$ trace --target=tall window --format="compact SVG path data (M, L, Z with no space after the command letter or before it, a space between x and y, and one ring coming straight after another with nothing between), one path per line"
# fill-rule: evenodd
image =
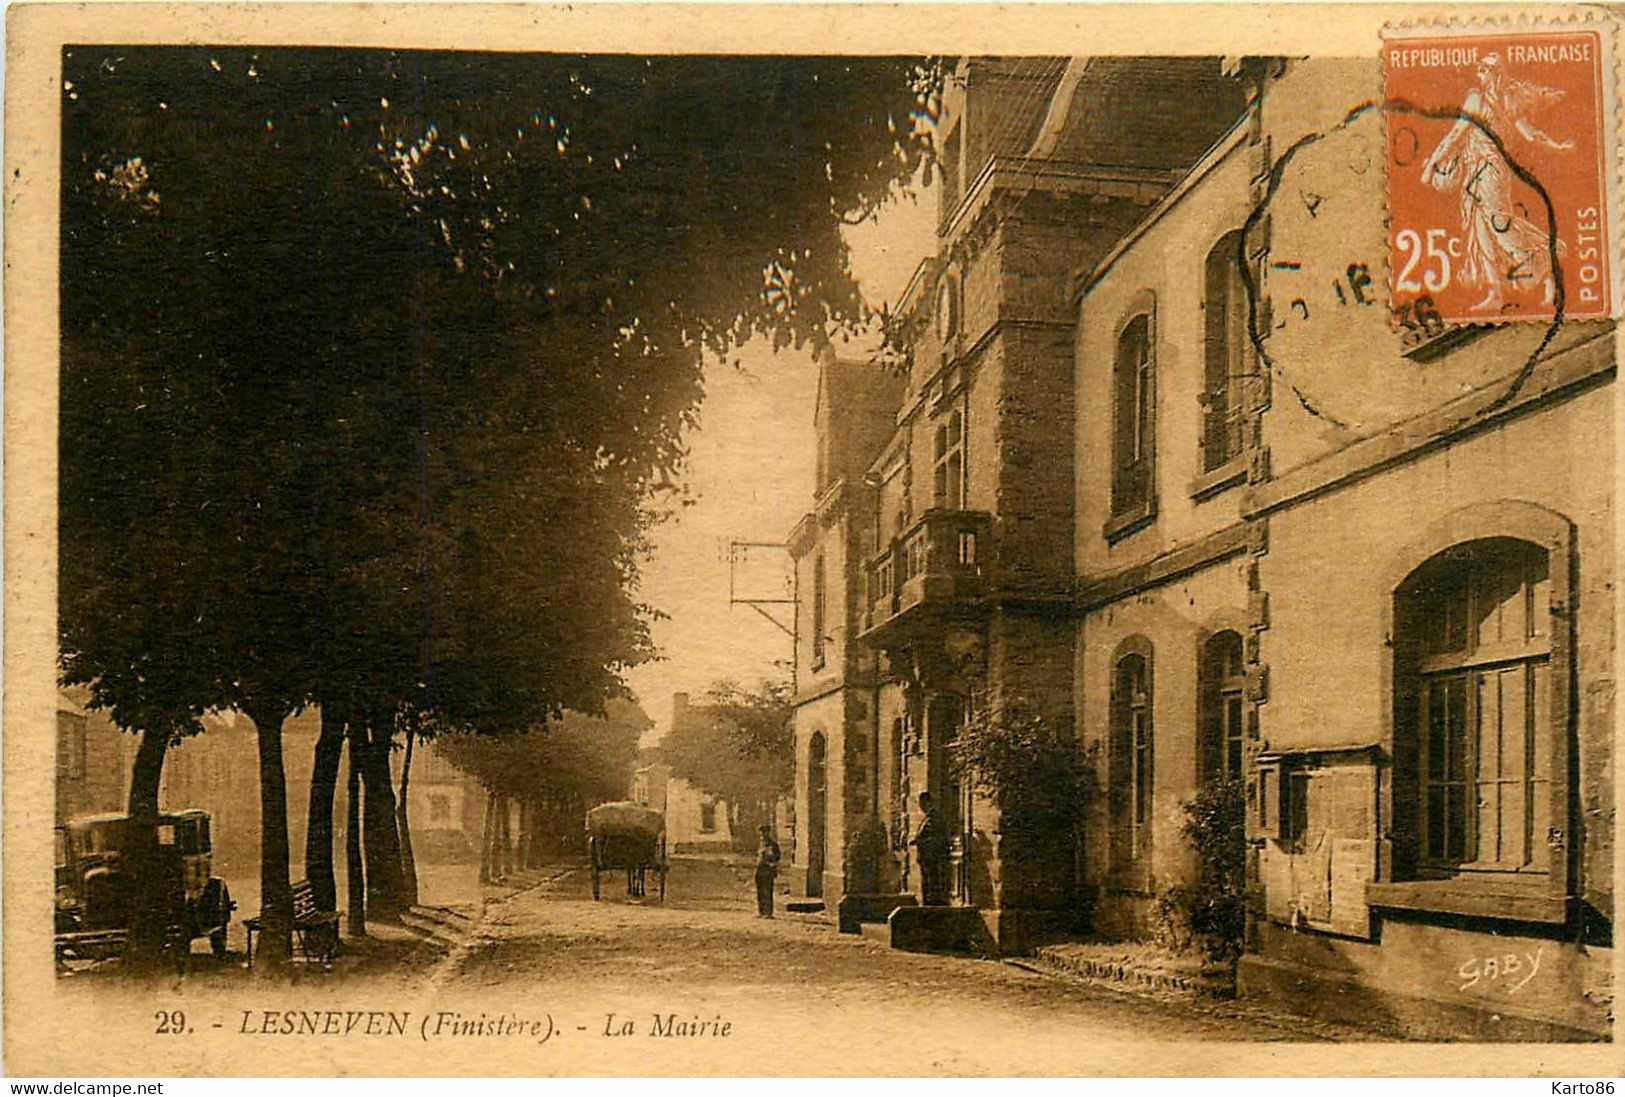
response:
M78 778L83 776L86 751L86 719L78 715L59 711L57 715L58 738L57 743L57 777L62 778Z
M701 801L699 805L699 829L705 833L711 833L716 830L717 822L716 803L710 797Z
M1151 824L1153 743L1150 653L1134 652L1121 656L1114 668L1111 733L1108 767L1112 865L1121 868L1141 863L1149 852Z
M1151 339L1151 320L1149 314L1141 314L1130 321L1119 336L1114 367L1114 423L1112 505L1113 515L1118 517L1150 512L1151 507L1155 442L1154 366Z
M963 502L963 413L956 408L945 421L937 425L934 440L934 505L948 509L960 509Z
M1237 230L1224 235L1207 255L1205 270L1205 381L1203 397L1203 466L1208 471L1220 467L1241 453L1243 446L1243 415L1245 410L1239 382L1245 371L1247 309L1240 265L1242 232Z
M1208 783L1239 778L1243 775L1244 711L1245 676L1242 639L1236 631L1226 630L1211 637L1202 647L1199 674L1199 711L1201 780Z
M942 192L940 215L944 218L951 215L957 207L960 199L960 179L959 166L961 147L961 127L956 122L943 144L943 153L937 164L941 174Z
M826 593L826 573L824 557L821 553L814 557L813 572L812 628L812 663L815 668L821 666L825 659Z
M1547 836L1552 804L1550 769L1551 638L1549 632L1550 590L1547 551L1528 542L1492 537L1454 547L1426 562L1400 587L1396 609L1396 652L1401 660L1396 703L1396 756L1414 766L1416 788L1415 859L1422 875L1480 871L1545 871L1549 864Z
M430 792L426 798L428 810L427 822L430 827L445 827L453 824L451 800L448 794L437 792Z

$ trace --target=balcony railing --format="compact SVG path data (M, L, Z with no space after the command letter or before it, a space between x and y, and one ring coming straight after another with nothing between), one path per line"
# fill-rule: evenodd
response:
M864 620L864 632L878 628L920 606L943 605L970 600L985 592L986 562L991 516L983 512L932 509L869 560L867 571L868 595Z

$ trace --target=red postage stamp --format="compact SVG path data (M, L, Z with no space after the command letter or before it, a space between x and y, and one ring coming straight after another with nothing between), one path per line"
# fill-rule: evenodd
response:
M1618 302L1610 232L1611 102L1605 80L1611 75L1606 34L1592 25L1546 29L1405 30L1384 39L1384 108L1387 117L1390 293L1397 321L1456 324L1513 320L1594 319L1608 317Z

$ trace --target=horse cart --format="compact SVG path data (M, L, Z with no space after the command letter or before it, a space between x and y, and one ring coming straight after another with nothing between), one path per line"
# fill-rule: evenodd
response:
M600 875L607 870L625 870L628 896L643 897L646 893L647 876L651 871L658 876L658 896L664 901L668 868L664 812L631 802L620 801L601 804L587 812L586 825L592 872L592 893L595 900L600 899Z

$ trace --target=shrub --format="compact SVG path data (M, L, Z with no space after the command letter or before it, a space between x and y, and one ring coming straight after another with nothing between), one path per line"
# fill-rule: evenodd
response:
M1093 772L1072 736L1069 724L1047 719L1018 702L996 708L974 710L956 741L954 761L959 771L981 789L997 797L1002 812L1001 829L1007 833L1070 839L1081 825Z
M1157 900L1156 915L1169 943L1198 944L1209 959L1231 961L1241 954L1245 928L1245 785L1236 778L1206 786L1182 805L1186 817L1181 831L1191 843L1200 862L1196 885L1169 889Z
M889 879L892 859L885 827L878 817L869 814L859 822L848 836L844 853L844 870L848 892L856 894L874 894L879 892L883 883Z

